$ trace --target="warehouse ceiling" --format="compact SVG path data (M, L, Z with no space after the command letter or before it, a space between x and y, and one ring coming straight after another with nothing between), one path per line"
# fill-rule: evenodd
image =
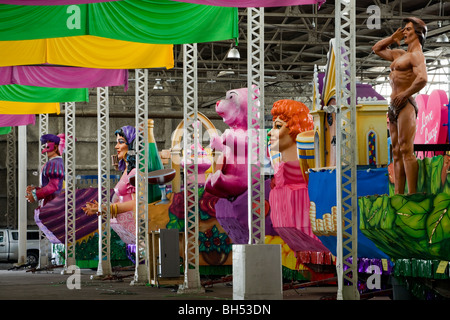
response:
M335 38L335 1L328 0L319 8L315 5L264 8L265 36L265 93L266 105L282 98L299 99L308 104L312 98L312 85L314 66L322 67L326 65L330 39ZM450 3L446 1L402 0L389 1L369 0L358 0L356 6L356 57L357 81L373 84L387 81L383 78L389 74L389 63L372 53L371 47L379 40L390 35L399 27L403 26L402 18L413 16L422 18L428 26L428 35L424 48L429 73L433 71L433 62L450 57L450 42L439 42L441 34L449 34L450 26ZM199 111L203 108L212 109L217 100L225 95L226 90L247 86L247 11L242 7L239 11L239 36L237 48L240 54L240 59L227 58L227 54L234 42L228 41L198 44L198 83ZM173 105L182 105L182 97L183 55L182 46L175 45L175 68L168 70L149 70L149 93L154 96L173 96ZM367 9L379 9L380 17L379 29L373 24L375 12ZM161 79L164 90L152 90L156 79Z

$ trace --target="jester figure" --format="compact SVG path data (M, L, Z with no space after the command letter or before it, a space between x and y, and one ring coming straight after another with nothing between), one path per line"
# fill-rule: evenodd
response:
M65 170L63 160L61 156L64 150L65 143L64 134L55 135L51 134L46 134L40 137L41 143L46 147L42 150L42 154L46 153L48 160L41 170L39 187L33 186L34 185L27 186L26 193L27 193L26 198L30 203L39 202L39 206L43 206L60 194L62 190Z

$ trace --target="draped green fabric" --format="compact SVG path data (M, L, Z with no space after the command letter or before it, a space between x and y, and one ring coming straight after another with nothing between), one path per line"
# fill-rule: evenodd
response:
M23 40L40 39L83 35L87 35L87 5L69 6L30 6L8 5L0 4L0 40Z
M238 35L238 9L230 7L220 7L177 2L166 0L124 0L111 2L93 3L80 5L40 6L0 5L0 40L25 40L88 35L120 40L156 44L173 44L196 43L236 39Z
M33 86L17 85L4 85L0 86L0 100L4 101L25 102L50 103L63 102L85 102L89 101L89 94L87 88L77 88L73 89L61 88L37 87Z
M4 135L10 133L12 128L10 127L0 127L0 135Z

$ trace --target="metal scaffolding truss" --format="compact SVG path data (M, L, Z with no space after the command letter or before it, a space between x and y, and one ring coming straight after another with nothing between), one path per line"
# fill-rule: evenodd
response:
M149 253L148 218L148 142L148 69L135 69L135 88L136 108L135 121L136 133L135 142L136 164L136 177L135 181L136 191L136 247L135 274L131 285L146 285L149 281Z
M264 176L261 172L261 167L264 162L264 147L265 141L264 118L264 8L247 8L247 38L248 44L247 48L248 60L247 71L248 93L248 116L247 120L248 146L248 208L249 244L264 244L265 237L264 182Z
M75 212L76 208L75 189L75 112L75 102L67 102L65 105L65 136L66 146L65 169L65 205L66 223L65 230L66 228L65 243L65 266L63 272L64 274L70 266L76 264L75 255L75 222Z
M181 292L197 292L203 290L200 283L199 263L198 228L198 214L199 210L198 183L198 129L196 125L198 118L197 79L197 43L192 44L184 44L183 49L184 53L183 64L184 99L183 103L184 107L184 127L183 144L184 152L183 156L184 164L184 192L185 214L185 252L184 281L179 290ZM193 156L193 161L189 160L188 150L194 145Z
M109 91L108 87L97 87L97 123L98 153L98 201L100 208L105 208L105 214L99 215L98 220L99 254L99 259L97 271L98 276L111 275L110 246L110 196L110 163L109 154L110 156L109 125Z
M50 251L50 243L44 233L39 229L39 238L40 242L39 243L40 246L39 265L40 268L46 267L49 263L48 254ZM39 114L39 137L43 135L48 134L48 114ZM39 178L40 180L40 174L44 165L45 165L47 158L41 151L45 148L39 138L39 161L38 168Z
M337 299L358 300L359 296L357 284L358 280L357 265L357 205L356 136L356 85L355 76L356 72L355 55L355 0L337 0L335 14L336 46L335 50L336 58L336 138L337 141L336 158L337 221L342 223L337 223L337 260L336 264L338 283L338 290ZM344 286L344 282L350 284Z
M17 224L16 214L17 210L17 200L16 196L17 184L17 175L16 171L17 165L17 159L16 152L17 154L16 143L16 131L15 127L11 127L11 132L7 136L7 155L6 159L7 177L7 216L6 214L7 226L9 228L16 228Z

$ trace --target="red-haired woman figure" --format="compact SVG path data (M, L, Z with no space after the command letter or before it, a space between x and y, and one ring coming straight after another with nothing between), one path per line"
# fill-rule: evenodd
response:
M319 252L329 254L328 250L312 231L309 215L310 203L306 175L302 171L298 157L296 138L297 134L314 129L313 119L307 107L301 102L286 99L275 102L271 111L273 118L273 127L268 134L270 138L270 146L271 152L279 152L280 161L274 164L274 177L269 198L272 224L275 230L280 236L296 254L298 263L309 263L309 252ZM303 168L304 172L309 168Z

